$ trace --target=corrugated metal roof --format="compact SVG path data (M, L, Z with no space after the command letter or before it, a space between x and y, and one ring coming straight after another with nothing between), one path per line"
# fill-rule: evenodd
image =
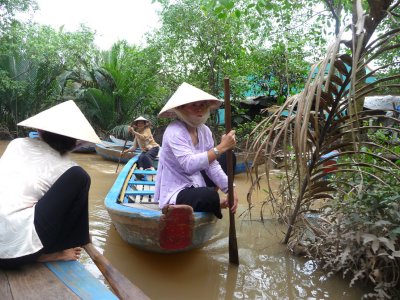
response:
M365 108L379 110L392 110L393 108L393 102L397 108L398 109L400 109L400 96L384 95L380 95L382 96L371 96L365 97L364 106Z

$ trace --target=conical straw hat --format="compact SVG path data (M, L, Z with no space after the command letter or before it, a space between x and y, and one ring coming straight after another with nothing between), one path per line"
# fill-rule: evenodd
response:
M135 122L140 121L144 121L147 122L149 121L145 118L141 116L140 116L133 121Z
M17 124L18 125L33 128L50 132L94 143L100 143L101 141L86 118L73 100L67 101L52 107L35 115Z
M210 107L212 110L218 108L222 104L223 100L220 100L213 96L185 82L181 84L177 90L168 101L157 116L162 117L176 117L176 115L172 109L182 105L194 102L207 100L211 102Z
M137 122L139 121L143 121L145 122L145 126L150 126L151 124L151 122L145 118L141 116L139 116L139 117L135 119L132 123L136 126L137 126Z

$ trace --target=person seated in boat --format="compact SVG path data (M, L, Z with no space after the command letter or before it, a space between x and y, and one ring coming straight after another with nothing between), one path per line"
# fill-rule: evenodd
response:
M134 120L129 128L129 132L133 135L134 139L133 145L128 149L124 150L124 153L129 152L134 152L138 148L140 148L142 152L138 159L137 165L139 169L146 170L154 170L154 161L157 157L160 147L155 141L151 132L150 125L150 121L141 116Z
M72 161L68 154L75 148L78 139L99 144L100 139L75 103L71 100L62 103L40 113L18 124L18 125L38 129L40 139L24 138L17 138L10 142L0 159L0 268L13 268L27 263L63 260L76 260L80 257L82 246L89 243L88 196L91 181L89 176L85 170Z
M229 206L227 197L220 197L215 188L207 187L202 171L213 181L217 187L225 193L228 193L228 179L217 160L221 154L235 147L236 143L234 130L222 136L220 143L215 146L211 131L205 124L211 111L219 107L222 101L211 95L187 83L183 83L172 96L160 112L158 117L176 117L177 119L168 125L164 133L162 142L163 150L160 154L155 189L155 201L159 202L160 208L175 204L184 204L192 206L195 212L213 212L217 218L222 219L221 209ZM235 214L238 201L237 194L234 190L234 203L230 210Z

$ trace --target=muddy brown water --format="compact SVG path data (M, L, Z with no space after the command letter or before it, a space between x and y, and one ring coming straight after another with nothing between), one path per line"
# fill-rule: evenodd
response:
M250 184L245 173L237 175L235 181L239 195L240 203L236 217L236 228L240 265L236 267L229 264L228 244L229 214L225 210L223 219L218 222L216 233L203 248L184 253L163 255L146 252L136 249L123 241L113 227L103 203L105 196L117 177L116 171L117 163L105 160L97 154L79 154L73 153L71 157L90 174L92 181L90 193L90 231L95 245L112 264L152 299L190 300L220 299L360 299L364 291L359 287L349 288L349 282L344 280L339 276L327 277L326 272L319 270L312 261L292 256L281 243L284 229L271 218L262 223L259 219L259 210L255 209L252 214L254 220L250 221L248 215L244 214L239 217L247 208L246 195ZM80 260L91 273L104 282L103 276L88 256L84 254ZM264 192L256 192L254 197L256 204L262 201ZM9 142L0 140L0 156Z

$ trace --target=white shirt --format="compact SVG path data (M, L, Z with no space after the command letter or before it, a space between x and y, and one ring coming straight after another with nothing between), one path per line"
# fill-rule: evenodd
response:
M15 258L34 253L40 250L43 246L36 232L34 224L34 210L36 204L43 196L57 179L67 170L77 164L69 159L67 155L62 156L55 150L46 143L38 139L24 138L19 138L10 142L4 153L0 159L0 258Z

